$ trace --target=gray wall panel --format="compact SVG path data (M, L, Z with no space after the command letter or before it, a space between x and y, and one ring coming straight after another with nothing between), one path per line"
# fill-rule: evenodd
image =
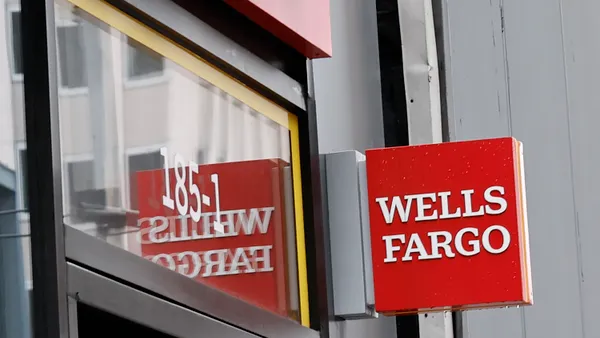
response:
M330 0L333 49L333 57L329 59L321 59L313 61L314 81L320 153L348 150L356 150L363 153L366 148L379 147L384 146L383 122L377 32L376 1L352 0Z
M460 1L444 0L437 18L442 21L443 35L442 48L445 54L439 59L445 64L446 94L449 134L451 140L463 140L510 135L510 123L507 68L504 56L506 52L502 26L502 11L499 0L485 1ZM518 309L499 309L490 311L474 311L463 314L463 330L465 338L524 338L522 327L522 312Z
M447 76L452 82L447 88L448 96L449 132L452 139L463 140L494 136L505 136L509 134L507 82L501 22L501 12L498 2L503 0L479 1L454 1L444 0L442 8L444 12L444 25L448 25L452 28L444 32L447 41L437 42L443 44L451 41L449 52L440 57L440 61L446 63Z
M443 0L437 19L441 21L443 44L449 131L451 139L456 140L511 134L524 142L534 295L535 305L525 309L489 310L466 313L464 317L464 336L469 338L532 337L600 337L600 323L594 317L600 298L597 286L600 282L600 265L596 262L600 249L594 242L600 234L595 213L600 203L597 192L600 188L600 155L596 149L600 139L597 127L600 123L600 116L596 113L600 98L597 92L597 79L600 75L600 43L596 38L600 29L597 14L600 10L600 2L592 0L495 0L491 2ZM499 108L494 109L494 92L498 93Z
M525 310L525 329L528 337L581 337L581 321L577 245L570 152L567 98L563 49L561 16L559 0L549 0L520 1L505 1L504 9L507 56L510 79L510 108L514 135L524 143L531 246L532 271L535 306ZM561 308L569 311L556 311Z
M565 52L566 79L569 108L569 120L571 135L571 150L575 199L577 215L575 219L580 241L579 262L582 298L582 318L585 337L600 337L600 322L597 318L597 312L600 305L600 294L598 290L600 283L600 265L597 260L600 255L600 248L596 242L600 235L598 224L597 210L600 203L600 199L597 194L600 189L600 153L597 149L600 142L600 134L597 129L600 124L600 116L597 112L600 102L597 80L600 76L600 42L597 38L600 28L600 22L597 17L600 10L600 2L591 0L563 0L562 5L563 28Z
M314 86L317 109L319 152L326 153L347 150L356 150L362 152L368 148L384 146L383 122L378 54L377 29L375 1L355 0L330 0L333 47L333 58L313 61ZM375 319L330 322L330 336L334 338L396 338L395 317L382 317Z

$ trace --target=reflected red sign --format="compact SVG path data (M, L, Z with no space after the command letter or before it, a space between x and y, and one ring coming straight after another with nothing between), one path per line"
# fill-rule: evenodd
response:
M293 231L293 223L286 220L285 203L291 201L283 187L289 165L281 160L275 159L204 165L199 166L199 173L193 176L193 183L199 187L200 195L190 194L183 186L190 186L189 178L178 184L176 169L169 169L170 196L183 200L183 192L187 193L189 205L202 205L200 219L196 223L188 213L182 216L176 211L164 206L162 200L165 193L165 170L137 172L139 216L138 223L140 231L137 237L141 244L141 255L146 258L184 275L238 297L256 305L285 316L289 315L289 296L288 269L296 269L288 264L288 246L290 254L295 255L294 243L287 243L286 236L289 231ZM177 170L189 170L186 166ZM197 196L201 196L202 201L197 201Z
M366 157L376 312L391 314L532 304L532 297L522 152L521 143L512 138L495 139L370 150L366 151Z

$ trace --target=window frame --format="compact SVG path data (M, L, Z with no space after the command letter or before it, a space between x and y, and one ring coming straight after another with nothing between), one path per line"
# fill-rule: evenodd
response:
M229 313L204 303L196 298L190 300L178 298L173 300L185 303L190 301L196 305L188 305L200 311L206 311L214 316L231 322L264 335L280 334L285 328L290 336L303 336L312 337L319 334L311 328L309 312L307 258L304 216L303 179L300 161L300 146L299 117L233 77L203 58L198 54L182 46L136 19L107 3L98 1L70 0L68 1L107 24L149 47L160 54L206 80L281 126L289 130L295 218L295 227L298 267L301 323L297 323L253 306L252 313L263 319L257 323L249 318L241 318L238 313ZM77 252L83 245L69 240L69 236L91 244L91 239L84 239L68 228L67 235L67 256L89 257ZM95 263L104 267L99 269L113 269L99 258ZM196 291L210 292L199 285L195 285ZM127 273L120 267L113 267L123 274ZM162 288L163 292L171 293L168 288ZM265 321L278 324L267 325ZM92 258L85 263L89 265ZM132 283L138 283L139 279L134 277L137 280ZM116 251L113 255L121 255ZM174 290L175 294L182 290ZM241 307L246 306L238 302ZM174 275L168 277L175 279Z
M14 43L13 17L13 13L18 12L21 17L21 8L20 3L11 3L6 5L6 21L7 41L8 44L7 49L9 53L10 72L13 83L23 82L23 72L17 73L15 71L15 66L16 62L15 58ZM22 35L22 29L21 32ZM20 62L23 63L23 61Z

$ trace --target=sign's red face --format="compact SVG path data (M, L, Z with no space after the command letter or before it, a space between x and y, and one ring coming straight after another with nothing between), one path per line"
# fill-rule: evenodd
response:
M374 273L376 311L386 314L423 312L433 310L444 310L532 304L530 281L524 186L520 143L512 138L496 139L368 150L366 154L372 253Z
M138 172L137 177L140 231L137 237L142 256L167 268L284 316L293 315L293 302L298 291L291 288L290 273L294 273L295 249L293 238L294 224L285 211L292 198L284 188L289 164L277 159L200 165L197 174L193 175L188 166L169 169L166 176L164 170L157 170ZM185 203L197 212L201 208L198 221L194 221L191 214L182 214L164 205L165 190L169 190L165 197L174 199L177 204ZM189 172L188 178L180 179Z

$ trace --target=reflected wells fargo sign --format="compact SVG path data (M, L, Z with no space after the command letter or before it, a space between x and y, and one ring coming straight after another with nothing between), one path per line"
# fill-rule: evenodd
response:
M532 304L532 297L522 153L521 143L511 137L485 140L368 150L366 155L372 254L374 273L376 311L386 314L409 313L432 311Z
M165 170L144 171L136 173L140 231L136 239L141 245L141 256L198 281L212 286L261 307L288 317L290 309L289 271L297 268L289 264L291 255L295 255L295 245L286 239L289 232L294 230L292 222L286 220L285 203L290 203L291 197L286 199L284 188L285 171L288 164L280 160L259 160L198 166L198 173L193 173L186 167ZM190 211L197 205L196 222L190 212L178 213L183 200ZM165 185L171 193L166 195L174 200L177 208L168 208L164 198ZM189 176L181 181L181 174L175 170L184 170ZM168 177L171 184L164 184Z

